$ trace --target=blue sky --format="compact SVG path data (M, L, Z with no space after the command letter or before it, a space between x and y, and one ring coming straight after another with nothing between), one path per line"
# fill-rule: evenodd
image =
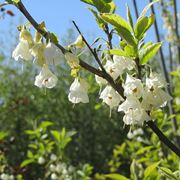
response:
M49 30L56 33L59 36L60 40L61 38L66 32L67 28L71 27L72 25L70 21L75 20L82 32L87 33L89 32L94 34L96 36L100 36L103 34L102 32L98 27L92 14L88 11L87 6L89 6L79 0L54 0L50 1L46 0L22 0L25 5L29 11L32 15L38 22L45 21L48 29ZM8 29L7 28L7 27L12 21L14 25L19 25L19 21L21 16L21 13L15 8L9 5L8 9L13 10L13 11L16 15L15 17L11 18L12 17L7 17L4 21L0 21L0 31ZM129 5L132 12L132 15L135 17L134 9L132 5L132 0L114 0L118 8L116 12L117 13L124 17L126 16L126 3ZM148 0L137 0L139 12L144 8L147 3L148 5ZM155 42L154 30L155 29L151 28L149 34L148 38ZM162 22L158 21L160 28L160 32L164 31L162 27ZM156 12L160 11L159 10L156 4ZM0 0L0 4L4 1Z

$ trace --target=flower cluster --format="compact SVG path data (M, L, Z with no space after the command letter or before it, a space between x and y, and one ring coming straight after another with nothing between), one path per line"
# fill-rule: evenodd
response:
M133 58L114 55L106 58L106 62L104 66L105 71L111 76L113 81L117 82L120 81L124 91L123 97L103 78L95 75L96 82L100 85L101 89L104 85L105 87L100 93L100 99L106 104L110 107L110 113L113 109L117 108L119 112L124 112L123 120L125 124L130 125L142 125L146 121L151 120L150 115L152 110L162 107L171 99L170 95L164 91L167 85L165 81L161 75L151 72L149 76L145 78L145 81L136 77L137 65ZM80 67L80 62L78 57L70 52L66 51L65 55L57 48L55 44L49 42L46 44L43 43L41 35L37 32L33 41L33 39L29 31L28 32L24 26L20 33L19 43L14 51L12 56L16 60L22 59L27 60L33 60L42 67L40 74L36 76L34 84L35 85L40 88L44 87L48 88L52 88L56 85L58 80L56 76L53 74L49 68L49 65L58 65L60 59L65 58L67 62L71 69L71 74L74 78L74 80L70 87L68 98L71 103L75 104L80 103L88 103L89 101L88 92L89 86L85 79L81 78L79 73ZM84 47L83 37L79 36L76 41L68 46L69 48L73 47L80 48Z
M51 162L48 167L48 174L47 172L48 178L49 176L51 180L72 180L73 176L73 175L75 172L75 168L72 166L71 165L69 166L65 163L64 162L60 162L57 158L56 155L52 154L51 153L50 160Z
M4 173L0 175L0 178L3 180L14 180L15 179L13 175L9 175L9 174Z

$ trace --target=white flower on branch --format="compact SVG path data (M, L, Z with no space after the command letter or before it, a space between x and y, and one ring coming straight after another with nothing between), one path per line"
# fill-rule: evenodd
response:
M120 106L119 105L118 111L123 111L125 114L123 118L124 123L127 125L143 125L144 122L150 120L150 118L148 114L146 112L142 107L141 104L138 99L132 96L128 97L127 98Z
M128 57L118 56L114 55L113 58L114 63L119 67L117 68L119 68L124 71L125 69L132 70L134 69L136 65L134 60Z
M154 89L152 86L149 90L149 88L146 88L146 93L145 93L143 98L142 105L144 109L149 110L156 109L160 107L164 107L167 103L167 102L171 100L173 98L170 95L160 88L158 89Z
M121 75L122 75L125 69L132 70L134 67L135 69L135 62L131 59L126 57L116 56L117 55L113 56L113 61L107 60L107 61L104 67L105 67L106 71L110 74L113 79L115 80Z
M35 80L34 85L40 88L44 87L47 88L52 88L56 86L58 79L48 68L49 67L45 64L44 64L40 73L40 74L35 77Z
M32 60L32 56L29 50L31 50L29 49L33 46L33 42L31 34L23 27L20 33L19 37L19 41L20 41L16 48L15 49L12 54L12 58L13 58L17 61L21 59L24 60Z
M80 79L76 78L75 79L71 85L70 87L70 91L68 97L69 101L70 101L75 104L78 103L82 102L83 103L87 103L89 102L89 98L87 93L88 89L88 85L86 81L82 79L78 80Z
M124 94L126 97L130 96L134 96L138 98L142 97L144 92L143 84L142 84L141 80L138 79L131 76L127 74L126 81L124 87Z
M32 60L33 57L32 56L29 50L29 46L28 42L24 40L20 40L20 41L19 43L15 49L12 54L12 58L13 58L17 61L21 59L21 60L25 60L29 61L27 60Z
M45 46L41 41L37 43L35 43L35 44L30 51L33 56L34 56L34 60L36 61L38 65L42 66L47 63L46 62L46 61L44 53Z
M119 93L115 91L112 87L108 85L108 87L107 85L103 91L102 91L100 95L100 99L103 99L103 102L107 104L110 108L111 109L112 109L118 106L120 102L121 101L125 100L118 94Z
M47 64L52 65L56 65L60 64L60 60L63 58L63 54L59 48L54 44L50 42L46 45L46 46L44 50L44 54L46 61Z
M146 79L146 85L145 92L143 98L142 104L145 109L148 110L157 109L157 108L165 106L167 102L171 100L173 98L161 88L166 87L167 84L162 75L154 73L151 73L149 78Z

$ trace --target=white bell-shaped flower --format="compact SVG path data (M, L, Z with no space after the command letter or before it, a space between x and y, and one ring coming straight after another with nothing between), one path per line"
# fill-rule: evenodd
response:
M76 78L75 79L71 85L70 87L70 91L68 97L69 101L70 101L75 104L82 102L83 103L87 103L89 102L89 98L87 93L88 89L88 85L86 81L82 79L78 80L80 79Z
M135 61L132 59L127 57L119 56L114 55L113 58L114 63L117 64L120 69L123 70L127 69L130 70L134 69L136 65Z
M34 56L34 60L36 61L38 65L42 66L47 63L46 62L46 61L44 53L45 46L41 41L39 42L34 44L34 45L31 49L30 51L33 56Z
M167 84L164 78L161 74L153 73L151 73L149 78L146 79L146 85L149 89L152 88L156 89L157 88L162 88L167 86Z
M25 60L29 61L27 60L32 60L33 57L32 56L29 50L29 46L28 42L24 40L20 40L19 44L17 46L13 52L12 55L12 59L13 57L16 61L21 60Z
M123 73L123 69L119 68L118 63L115 63L109 60L108 59L104 67L108 74L115 80Z
M128 97L127 98L120 106L119 105L118 111L123 111L125 114L123 118L124 123L127 125L141 125L146 121L150 120L150 118L146 112L142 107L141 104L138 99L132 96Z
M113 108L118 106L121 100L122 102L123 100L123 98L118 94L119 93L115 91L112 87L108 85L108 87L107 85L103 91L102 91L100 95L100 99L102 99L104 103L105 103L111 108L109 109L113 109Z
M43 65L42 69L39 75L36 76L35 79L34 85L40 88L44 87L47 88L52 88L56 86L58 79L53 73L49 70L47 65Z
M59 48L54 44L50 42L46 45L46 46L44 50L44 54L46 61L47 64L52 65L56 65L60 64L60 60L63 58L63 54Z
M138 98L142 97L144 92L143 85L141 81L141 80L138 79L131 76L127 74L126 81L124 87L124 94L126 97L130 96L134 96Z
M15 49L12 54L12 59L13 57L16 61L21 60L32 60L32 56L29 50L30 50L30 49L33 45L33 40L31 35L29 31L26 30L24 26L23 26L21 31L19 35L19 41L20 41Z
M170 95L160 88L156 89L151 88L151 89L146 88L145 91L144 97L143 98L142 105L145 110L149 110L156 109L160 107L164 107L167 103L167 102L171 100L173 98Z
M146 79L146 85L145 92L143 97L142 106L147 110L157 109L157 108L165 106L167 102L171 100L172 98L169 94L165 92L162 88L166 86L167 84L165 80L162 75L155 73L151 73L149 78Z

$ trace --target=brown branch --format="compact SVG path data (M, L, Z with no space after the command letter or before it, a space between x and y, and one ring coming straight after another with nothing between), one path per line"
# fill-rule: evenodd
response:
M104 74L104 72L100 71L84 62L85 61L80 60L80 65L85 69L94 74L96 74L101 77L105 78L110 84L118 93L124 97L123 93L123 89L121 85L115 83L111 76L107 73L108 74ZM179 149L171 142L169 140L160 130L154 123L153 121L148 121L147 123L148 125L159 138L159 139L175 153L180 157L180 149ZM39 28L39 25L33 18L29 13L24 6L21 1L17 4L17 7L24 15L34 27L34 28L46 38L48 38L48 33L43 30ZM67 51L66 49L59 44L57 44L55 45L60 48L63 53L66 53Z

